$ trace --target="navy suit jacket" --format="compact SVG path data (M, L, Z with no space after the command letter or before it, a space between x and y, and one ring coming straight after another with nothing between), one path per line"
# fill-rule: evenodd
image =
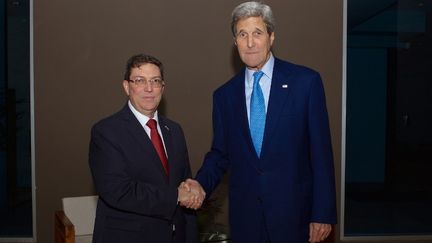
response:
M244 68L234 77L214 92L213 99L213 123L214 135L211 150L206 156L203 164L196 177L209 195L213 191L221 179L226 170L230 170L229 185L230 225L233 242L258 242L263 216L272 243L285 242L308 242L309 222L327 223L332 224L336 223L336 213L334 171L329 125L322 82L319 74L308 68L275 59L270 95L268 104L262 150L260 158L256 155L249 130L245 98L245 72Z
M92 129L89 156L89 162L99 199L97 209L93 240L96 243L140 242L181 243L198 242L198 235L195 214L190 210L184 209L177 205L177 188L180 183L191 175L187 148L183 132L180 125L159 115L159 121L167 152L171 176L167 177L153 144L143 128L128 106L127 104L121 111L95 124Z

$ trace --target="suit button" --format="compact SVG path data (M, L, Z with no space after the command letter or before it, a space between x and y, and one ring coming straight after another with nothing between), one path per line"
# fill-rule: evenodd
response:
M257 197L257 201L261 203L262 203L262 201L261 197Z
M261 176L262 175L265 173L261 170L257 170L257 175Z

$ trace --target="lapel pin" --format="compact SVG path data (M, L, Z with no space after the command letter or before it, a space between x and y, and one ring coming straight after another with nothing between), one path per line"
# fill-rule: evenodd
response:
M283 84L282 87L283 88L285 89L289 87L288 86L287 84Z

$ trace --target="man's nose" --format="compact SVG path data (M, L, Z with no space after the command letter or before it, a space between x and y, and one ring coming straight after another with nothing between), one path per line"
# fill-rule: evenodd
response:
M149 82L145 82L144 85L144 90L148 92L152 92L153 91L153 87Z
M247 47L250 48L254 46L254 39L252 35L250 35L249 37L248 35L247 42Z

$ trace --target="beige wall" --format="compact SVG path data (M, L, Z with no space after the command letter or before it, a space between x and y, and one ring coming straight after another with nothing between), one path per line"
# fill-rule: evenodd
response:
M186 133L194 173L198 169L211 141L211 96L214 89L226 81L238 68L238 59L233 47L229 26L231 9L242 1L220 0L151 1L147 0L135 1L108 1L104 0L82 1L66 1L47 0L34 2L35 110L36 138L37 230L38 242L53 242L53 214L56 209L61 209L61 197L94 194L94 189L87 161L89 133L92 124L122 107L125 101L121 86L124 64L129 55L144 52L157 56L165 63L167 84L164 103L164 114L181 123ZM277 57L308 66L318 70L322 75L325 85L332 132L338 187L340 170L342 55L342 0L328 1L290 0L284 1L264 1L273 7L277 22L274 50ZM221 215L220 221L226 221L226 215Z

